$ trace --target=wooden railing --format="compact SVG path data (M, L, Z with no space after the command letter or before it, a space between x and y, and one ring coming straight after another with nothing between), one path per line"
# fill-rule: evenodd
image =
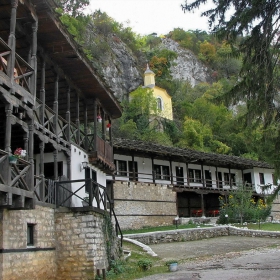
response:
M185 177L157 174L154 172L146 173L123 171L117 171L114 176L116 180L128 180L138 182L144 182L168 184L181 188L182 190L187 189L193 188L197 188L213 190L213 189L220 190L235 189L238 185L242 184L246 186L250 190L255 190L255 185L250 183L244 182L232 182L221 180L212 179L208 179Z
M0 174L0 183L9 187L13 187L21 189L28 191L34 191L30 189L30 185L27 181L27 176L30 170L31 166L29 162L21 158L18 158L16 163L10 163L9 165L9 155L6 151L0 150L0 161L1 165Z
M16 53L15 57L14 74L14 79L15 83L19 85L25 89L26 91L31 92L29 85L29 80L28 78L34 73L34 69L21 57ZM0 43L1 47L5 50L0 53L0 71L2 71L7 75L8 75L7 70L7 66L8 56L10 55L11 51L10 47L0 38Z
M51 204L55 204L55 198L56 194L55 189L55 185L54 181L49 179L45 179L44 177L36 176L34 176L35 181L34 192L37 201L38 201Z

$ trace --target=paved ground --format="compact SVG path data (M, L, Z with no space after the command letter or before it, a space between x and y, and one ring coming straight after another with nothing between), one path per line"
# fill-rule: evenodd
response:
M256 238L246 237L230 236L226 237L214 238L205 240L152 245L152 249L162 258L166 259L178 259L182 260L178 266L178 271L172 273L162 274L141 278L143 280L221 280L259 280L263 279L280 280L280 268L279 264L280 254L280 239L266 238Z

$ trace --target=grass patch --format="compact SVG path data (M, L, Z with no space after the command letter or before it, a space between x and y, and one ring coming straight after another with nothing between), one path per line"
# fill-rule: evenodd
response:
M234 226L239 227L247 227L249 229L256 230L273 231L280 231L280 223L259 223L261 224L255 223L249 223L247 224L243 224L243 226L240 225L242 224L234 224Z
M169 272L165 264L165 261L157 257L153 257L148 254L139 247L134 244L129 243L124 241L123 244L123 249L131 251L131 257L124 261L118 262L116 271L122 271L119 273L115 273L113 269L107 273L106 279L115 280L132 280L144 277L150 275L151 275ZM146 270L141 269L138 263L144 260L152 263L152 266Z
M122 230L122 233L125 234L132 234L143 233L159 231L176 230L176 226L172 225L167 226L151 227L145 227L140 229L130 230ZM196 224L186 224L182 225L178 225L178 229L192 229L200 227L211 227L210 225Z

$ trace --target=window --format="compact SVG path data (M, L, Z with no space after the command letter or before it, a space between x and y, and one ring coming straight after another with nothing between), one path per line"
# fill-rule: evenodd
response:
M162 172L164 181L165 180L170 180L169 166L162 166Z
M163 105L162 98L161 97L157 97L157 109L160 111L164 110L163 109Z
M236 185L236 181L235 174L233 173L224 173L224 184L227 185Z
M230 184L229 177L229 173L224 173L224 183L225 185L229 185Z
M117 163L117 175L126 176L127 176L127 162L122 160L118 160Z
M34 246L34 226L36 225L32 224L29 224L28 222L27 227L27 246Z
M259 173L259 176L260 184L263 185L265 184L264 173Z
M170 175L169 166L155 165L154 164L155 179L171 180L170 179Z
M197 182L201 183L202 180L200 179L202 179L201 170L195 169L189 169L189 182Z

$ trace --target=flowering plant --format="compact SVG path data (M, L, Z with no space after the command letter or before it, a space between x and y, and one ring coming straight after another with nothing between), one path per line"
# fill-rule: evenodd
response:
M26 150L24 150L21 148L17 148L14 152L14 156L18 158L25 157L26 155Z
M105 126L108 128L112 127L111 126L111 124L109 123Z

